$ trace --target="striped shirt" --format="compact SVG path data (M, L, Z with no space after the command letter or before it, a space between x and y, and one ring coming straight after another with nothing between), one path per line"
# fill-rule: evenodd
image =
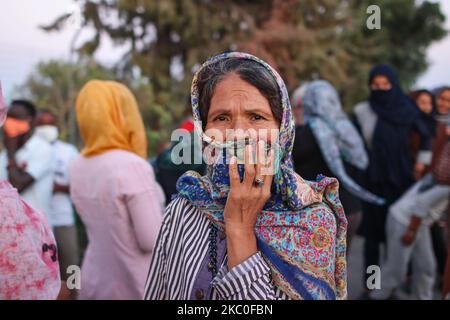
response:
M210 222L203 213L184 198L177 198L168 205L158 237L156 247L152 259L145 289L144 300L187 300L191 298L195 280L200 270L202 262L209 253L209 244ZM226 254L223 261L217 261L222 264L217 275L211 282L212 288L211 296L205 298L215 300L263 300L288 299L288 296L273 284L269 267L259 251L241 263L228 271Z

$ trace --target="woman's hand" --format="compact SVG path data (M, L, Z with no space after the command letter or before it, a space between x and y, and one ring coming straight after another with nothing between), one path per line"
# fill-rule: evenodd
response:
M413 230L408 229L403 235L401 238L401 240L404 246L411 246L414 241L416 236L416 232Z
M425 171L426 166L423 164L419 162L417 162L414 167L413 175L416 180L420 180L423 176Z
M413 215L410 220L410 222L407 229L401 238L401 240L404 246L410 246L415 240L417 232L421 224L421 219L417 216Z
M245 172L243 181L241 183L240 179L236 157L232 157L229 167L230 183L230 190L224 212L225 225L227 238L228 258L228 268L230 269L244 261L257 252L256 239L254 228L258 216L271 194L271 186L273 178L273 167L274 151L271 150L269 156L266 155L265 142L259 140L257 148L257 160L253 159L253 154L251 145L247 145L245 149Z
M69 185L64 185L56 183L54 183L53 188L53 193L61 193L70 194L70 189Z
M7 154L8 160L12 163L15 158L15 154L19 148L19 138L21 137L13 137L15 138L10 137L5 134L4 137L4 144Z

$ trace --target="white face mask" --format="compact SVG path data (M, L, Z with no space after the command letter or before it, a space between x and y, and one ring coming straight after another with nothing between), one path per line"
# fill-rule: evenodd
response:
M50 125L43 125L41 126L37 126L35 129L35 134L40 137L51 143L58 139L59 133L58 129L56 126Z

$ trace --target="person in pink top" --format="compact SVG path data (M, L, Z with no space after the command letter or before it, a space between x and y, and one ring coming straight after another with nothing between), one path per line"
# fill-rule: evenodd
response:
M92 80L84 86L78 96L76 104L77 120L84 146L80 156L73 161L70 170L70 193L76 209L85 225L89 242L81 268L81 280L80 299L142 299L147 273L161 222L165 199L162 190L155 180L154 172L146 160L147 144L144 127L135 98L126 87L116 82Z
M23 201L18 192L8 181L0 179L0 300L7 300L56 299L60 290L60 279L56 243L50 228L43 213L34 210ZM7 110L3 97L0 83L0 128L6 119Z

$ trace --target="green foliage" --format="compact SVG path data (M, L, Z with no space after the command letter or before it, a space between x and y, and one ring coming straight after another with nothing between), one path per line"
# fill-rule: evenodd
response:
M419 6L415 0L398 0L394 1L384 0L375 1L371 0L365 0L365 4L377 4L382 8L381 12L382 28L381 32L367 30L363 29L365 36L378 43L380 48L379 53L375 57L374 62L382 62L387 61L393 65L398 69L402 83L406 89L410 87L415 81L419 75L427 69L426 52L427 48L435 41L443 38L448 33L443 27L446 18L440 10L440 4L424 1Z
M60 125L62 139L70 140L75 143L76 129L74 119L73 108L77 94L83 85L88 81L92 79L99 79L110 80L114 79L114 73L91 60L85 59L76 64L62 61L54 60L39 63L24 84L15 89L17 96L24 96L34 101L38 107L50 110L56 114Z
M39 63L23 84L15 89L15 96L30 98L41 109L47 109L57 115L61 133L61 138L81 146L81 142L77 133L74 110L75 102L78 93L84 84L92 79L107 80L117 80L125 84L133 91L139 104L144 121L147 126L147 133L150 140L150 155L154 154L159 144L168 139L168 131L158 130L159 123L168 128L173 120L163 107L154 102L154 96L152 88L144 79L132 80L125 78L118 78L116 72L88 59L83 59L77 63L71 63L55 60Z

